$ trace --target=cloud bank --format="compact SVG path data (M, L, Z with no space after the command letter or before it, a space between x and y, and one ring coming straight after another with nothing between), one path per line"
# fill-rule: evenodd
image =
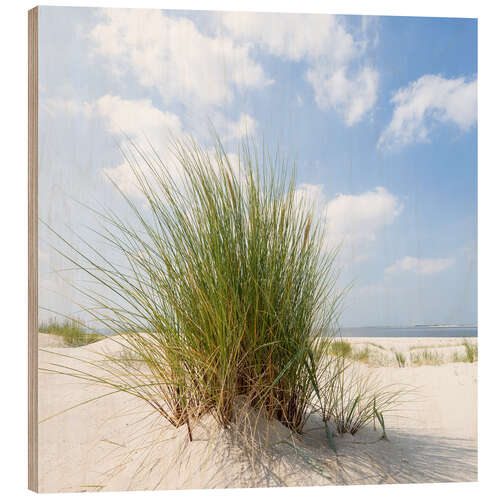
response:
M385 269L385 273L389 275L411 272L420 275L433 275L444 271L450 267L455 263L455 259L451 258L439 258L435 259L425 258L419 258L407 256L400 259L390 266Z
M242 13L223 13L221 17L223 25L233 38L243 43L249 43L274 56L294 62L304 62L308 65L305 77L313 88L316 104L323 110L334 109L341 115L346 125L351 126L361 121L376 103L379 76L377 71L362 59L370 42L363 37L355 38L336 16L308 14L274 14Z
M321 185L301 184L298 188L296 194L299 200L314 207L319 215L324 225L326 246L331 249L341 245L344 250L348 249L351 254L355 254L354 260L361 260L369 256L380 232L386 227L391 225L401 213L404 207L397 197L385 188L380 186L360 194L344 194L340 193L331 199L327 198Z
M477 120L477 80L468 80L464 78L447 79L437 75L424 75L404 88L398 89L390 101L395 105L391 121L379 138L378 147L391 148L395 146L404 146L416 142L426 142L430 140L430 132L437 123L447 123L455 125L462 131L466 131L473 127Z
M265 77L262 67L251 57L248 46L237 44L227 36L209 36L201 32L191 20L183 17L172 17L165 15L159 10L123 9L103 9L101 22L91 31L90 36L96 54L105 58L116 73L120 74L126 68L132 72L142 86L157 89L165 102L179 101L186 104L194 102L200 105L222 105L232 101L235 91L262 88L273 82Z

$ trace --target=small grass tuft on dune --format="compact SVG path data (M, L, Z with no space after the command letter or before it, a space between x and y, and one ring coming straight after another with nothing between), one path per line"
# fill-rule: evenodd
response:
M463 345L465 349L466 353L465 357L468 362L472 363L477 361L478 359L478 347L477 343L472 343L466 340L464 340Z
M340 434L349 433L353 435L370 423L379 423L383 432L383 437L386 438L383 414L396 410L401 400L412 391L407 387L398 387L394 385L386 385L378 378L369 373L365 373L359 364L354 363L343 356L339 356L333 360L331 371L332 376L325 380L322 388L326 417L331 420L336 430Z
M41 322L39 326L39 332L58 336L62 338L66 346L74 347L78 347L90 344L103 339L105 336L91 332L86 329L81 322L67 319L63 321L59 321L54 318L45 322Z
M473 363L478 361L478 347L477 343L472 342L464 338L462 345L466 353L462 354L455 352L453 358L453 362L466 362Z
M370 350L368 346L360 349L358 348L353 348L352 344L348 341L343 339L334 339L330 344L328 351L330 355L337 357L341 357L352 360L366 363L370 363Z
M338 356L349 357L352 353L352 348L351 344L347 341L338 339L334 339L331 344L329 350L331 355Z
M367 346L362 349L354 350L350 356L352 360L364 363L370 363L370 350Z
M406 356L401 352L395 352L395 358L399 368L405 367L406 361Z
M442 355L435 351L430 351L426 349L419 352L411 352L411 362L413 366L434 365L441 365L444 361Z

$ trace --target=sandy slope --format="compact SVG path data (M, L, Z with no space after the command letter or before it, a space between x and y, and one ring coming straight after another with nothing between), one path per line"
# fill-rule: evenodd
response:
M371 371L388 383L417 385L416 396L406 403L399 413L385 416L390 440L374 442L381 433L367 429L355 435L336 438L337 458L327 445L324 431L313 418L309 422L303 437L291 438L289 431L279 424L270 426L245 411L245 419L236 419L242 426L247 421L255 431L253 436L237 427L229 431L217 431L208 416L194 432L194 442L188 442L186 429L171 429L143 403L124 394L115 394L72 409L39 424L39 466L40 492L142 489L216 488L233 487L463 481L477 481L477 363L449 363L444 365L400 368L392 366L362 369ZM104 388L82 383L71 377L41 372L39 379L39 412L41 420L106 392ZM65 356L69 355L92 361L100 358L100 352L116 351L117 345L110 338L82 348L54 347L45 336L41 336L40 367L50 367L52 363L88 368L85 363ZM447 356L460 347L460 339L352 339L354 343L375 342L388 352L393 348L399 350L438 344ZM253 453L252 440L264 446L268 451L265 455ZM302 456L290 445L290 438L300 448Z

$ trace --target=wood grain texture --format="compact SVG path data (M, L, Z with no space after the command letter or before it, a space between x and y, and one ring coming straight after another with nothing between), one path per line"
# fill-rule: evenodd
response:
M36 7L28 12L28 150L28 351L28 413L28 486L30 490L38 491L38 8Z

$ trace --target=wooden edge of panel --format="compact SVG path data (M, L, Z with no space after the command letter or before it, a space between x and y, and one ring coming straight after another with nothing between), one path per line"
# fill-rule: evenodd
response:
M38 492L38 6L28 11L28 352L28 489Z

